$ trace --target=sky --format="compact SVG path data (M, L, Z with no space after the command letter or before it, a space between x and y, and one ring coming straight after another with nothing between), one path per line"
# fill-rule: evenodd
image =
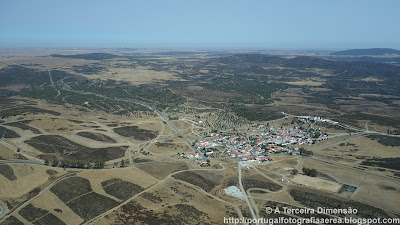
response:
M0 48L192 48L271 49L338 49L383 47L400 49L400 1L396 0L264 0L153 0L108 0L0 0Z

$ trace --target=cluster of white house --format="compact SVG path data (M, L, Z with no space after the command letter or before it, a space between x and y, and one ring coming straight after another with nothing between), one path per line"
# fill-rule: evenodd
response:
M223 136L216 133L208 133L210 138L206 139L198 140L194 146L199 150L206 150L205 153L212 153L211 149L220 146L225 146L227 149L226 153L234 157L240 158L241 160L253 162L258 162L268 160L270 159L268 154L273 153L285 152L291 154L298 154L297 148L293 148L289 145L295 145L312 144L314 140L305 130L289 128L279 129L269 128L264 125L260 125L257 129L243 134L238 134L227 136ZM197 157L194 155L190 155L189 157Z

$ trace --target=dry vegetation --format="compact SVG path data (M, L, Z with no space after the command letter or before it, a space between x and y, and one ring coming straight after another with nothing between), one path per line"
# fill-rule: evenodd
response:
M30 164L0 164L0 198L11 211L0 224L81 224L88 221L92 224L220 224L225 216L250 216L246 202L224 195L223 189L230 186L239 187L237 161L231 158L219 159L211 158L211 167L201 167L197 161L184 159L178 154L194 151L156 112L162 112L191 142L210 131L228 132L253 130L259 121L275 128L292 127L290 118L283 118L282 111L294 114L328 117L350 125L371 130L394 134L400 129L398 113L400 106L398 82L392 75L398 73L398 68L385 64L375 69L361 63L340 63L305 57L280 57L252 54L242 54L219 58L220 53L206 52L127 50L96 52L88 50L51 50L35 51L21 50L2 58L0 65L0 160L22 160L53 159L83 160L91 162L102 161L108 169L101 170L76 168L72 169ZM314 152L314 157L330 161L327 163L308 156L271 155L272 161L254 164L242 171L242 183L248 194L253 197L262 217L265 205L284 204L333 207L356 207L362 217L386 217L399 212L400 192L398 162L399 138L394 136L370 135L336 143ZM314 123L313 127L320 127L322 133L347 135L351 130L324 123ZM294 175L292 171L303 167L314 168L319 172L318 177ZM306 148L341 140L340 136ZM147 103L148 107L120 99L136 100ZM54 87L50 81L47 68L51 70ZM122 163L132 165L120 169ZM83 94L78 91L95 93ZM278 180L287 179L288 183Z

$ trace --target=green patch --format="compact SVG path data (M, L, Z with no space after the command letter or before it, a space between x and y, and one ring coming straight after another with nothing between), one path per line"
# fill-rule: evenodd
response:
M21 136L19 135L15 132L2 126L0 126L0 138L17 138Z
M61 181L57 183L57 184L50 188L50 191L57 195L61 201L66 202L70 201L74 198L87 193L93 191L90 184L89 180L86 179L81 177L71 177L73 178L68 178Z
M281 118L284 116L280 113L275 111L267 110L261 108L241 106L232 106L231 109L237 116L247 119L251 121L265 121L277 119Z
M138 128L137 126L128 126L124 127L114 128L114 132L122 136L127 137L131 137L137 140L143 141L147 141L155 138L156 137L157 137L158 132L156 131L152 131Z
M338 117L337 118L339 122L343 122L343 123L355 126L359 126L357 121L363 120L367 120L374 124L380 125L383 126L387 126L391 127L400 128L400 117L393 117L376 115L358 112L354 112L350 113L344 114Z
M59 219L59 218L54 215L50 213L47 214L34 222L32 223L35 225L64 225L66 224Z
M118 205L119 203L111 199L99 194L95 193L89 193L82 196L67 203L67 206L72 209L75 213L86 221L91 219L108 210Z
M212 190L213 188L219 184L219 182L222 178L222 176L219 176L215 174L211 173L207 171L187 171L179 173L173 175L174 178L180 180L184 181L197 186L208 192Z
M363 218L375 218L382 217L389 218L389 216L384 210L368 205L354 201L350 200L343 200L338 198L334 198L324 195L297 189L291 189L289 192L293 198L304 206L316 209L318 207L324 207L330 209L338 209L343 208L341 209L347 208L346 209L350 207L358 210L357 215Z
M3 125L11 126L19 128L23 130L29 130L31 131L35 134L41 134L41 132L37 129L25 124L26 123L20 122L14 122L10 123L7 123Z
M22 105L17 105L17 106L7 109L1 110L0 112L0 116L12 116L29 114L33 114L35 115L40 114L44 114L57 115L55 116L61 115L61 113L49 110L39 108L30 106ZM34 97L28 95L25 97Z
M249 177L250 178L246 178L242 179L243 188L246 190L250 189L251 188L259 188L266 189L270 191L277 191L283 188L279 185L274 183L271 181L263 177L259 178L255 178Z
M89 180L79 177L73 177L61 181L52 187L50 191L57 195L61 201L62 201L78 215L86 221L91 219L100 214L118 205L119 203L105 196L95 193L92 189Z
M135 201L131 201L124 205L120 209L119 216L116 221L117 224L172 224L176 225L199 224L210 224L205 221L209 220L209 215L196 209L194 206L186 204L178 204L169 206L163 210L165 212L158 213L144 207L140 204Z
M117 147L95 148L90 148L73 142L68 139L58 135L41 135L32 138L24 142L28 144L42 152L50 154L54 153L58 154L64 158L69 159L73 159L77 160L84 159L93 162L98 160L105 161L123 157L128 146Z
M134 184L130 182L121 180L121 179L114 178L112 179L101 182L102 186L106 193L111 195L121 200L126 200L144 190L143 188L138 185Z
M76 59L95 60L103 60L116 58L121 56L116 55L108 53L87 53L83 54L67 55L54 54L50 55L50 56L54 57L63 58Z
M229 99L230 104L231 103L260 104L267 104L271 102L271 94L276 91L283 89L287 89L290 85L281 83L271 83L254 79L249 79L245 77L238 77L234 78L230 77L219 77L209 80L209 83L205 83L201 84L204 88L215 91L220 91L230 93L238 93L242 96Z
M25 224L20 221L15 217L13 216L11 216L9 217L2 222L1 225L23 225Z
M367 137L371 138L373 140L378 140L378 143L382 144L382 145L395 147L396 146L400 146L400 136L398 137L387 136L381 135L371 135Z
M370 159L366 159L366 160L362 162L362 165L370 166L381 167L396 170L400 170L400 157L396 157L398 158L386 158Z
M97 141L109 143L117 143L117 141L110 137L106 135L100 133L86 132L80 132L76 135L83 137L91 139Z
M0 164L0 174L7 178L8 180L13 181L17 180L17 177L15 176L13 168L8 165L4 164Z
M35 207L31 204L28 204L28 205L21 209L19 212L20 215L30 222L31 222L36 225L54 224L55 225L62 225L66 224L64 223L59 219L48 211L40 208Z

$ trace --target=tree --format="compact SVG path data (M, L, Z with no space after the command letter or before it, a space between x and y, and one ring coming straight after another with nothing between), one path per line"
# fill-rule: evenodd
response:
M103 169L104 167L104 162L100 160L97 160L95 163L94 168L97 169Z
M86 162L86 168L88 169L92 169L93 167L93 166L90 162Z
M304 175L308 175L310 171L310 169L305 167L302 169Z
M60 166L64 168L66 168L70 166L70 161L65 159L61 160Z
M312 177L316 177L318 175L318 171L316 169L312 168L305 168L305 166L302 170L304 175L310 176Z
M122 166L120 167L125 167L125 163L124 159L122 159L120 165Z
M78 168L84 168L85 166L85 162L81 161L77 161L76 166Z
M313 168L313 169L310 170L309 175L309 176L314 177L316 177L318 175L318 171L317 170Z
M57 167L59 163L59 160L58 159L54 159L52 163L52 164L53 167Z
M295 168L292 172L293 175L297 175L299 171L296 169Z
M300 154L303 155L307 156L310 155L312 156L313 154L313 152L305 149L306 148L301 147L299 150Z
M47 165L49 164L49 160L47 159L46 158L44 164Z

